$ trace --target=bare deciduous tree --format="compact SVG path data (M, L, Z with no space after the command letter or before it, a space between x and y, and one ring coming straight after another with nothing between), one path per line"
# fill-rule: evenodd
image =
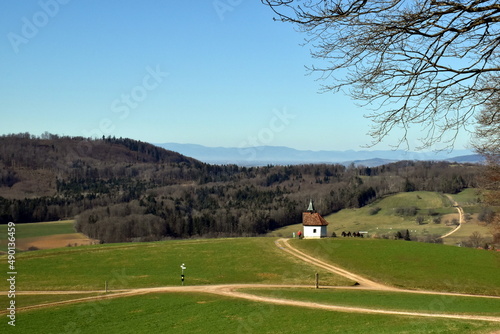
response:
M500 206L500 94L496 94L493 98L488 101L477 118L478 124L475 134L475 139L474 144L476 151L484 156L486 160L486 169L481 178L481 186L483 190L483 197L484 201L487 206ZM500 214L492 212L488 220L495 242L500 243Z
M484 245L484 239L481 234L477 231L474 231L469 237L468 241L471 246L471 247L476 248L480 247Z
M260 0L275 12L278 20L296 24L299 30L307 34L306 42L312 45L312 56L319 61L309 69L319 73L321 79L325 79L324 91L337 91L345 88L350 95L374 110L367 116L374 122L370 134L373 138L373 144L380 142L387 134L396 128L404 129L399 144L408 143L408 129L415 124L424 128L421 147L428 147L439 142L452 146L458 133L469 126L476 111L500 90L500 67L498 47L500 43L500 3L496 0L439 1L435 0L339 0L335 1L315 0Z

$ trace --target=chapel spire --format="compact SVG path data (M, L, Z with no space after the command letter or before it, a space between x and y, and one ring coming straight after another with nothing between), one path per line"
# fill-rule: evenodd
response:
M313 203L311 198L309 204L307 211L309 212L313 212L315 211L314 208Z

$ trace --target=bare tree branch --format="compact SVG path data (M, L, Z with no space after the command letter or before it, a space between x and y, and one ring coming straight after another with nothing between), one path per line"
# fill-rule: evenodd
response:
M500 80L491 80L500 72L499 50L500 40L500 4L494 0L455 1L415 0L339 0L335 1L313 0L260 0L274 11L277 20L293 23L307 36L306 42L313 46L312 56L318 63L308 69L313 73L317 73L323 82L322 91L345 91L364 106L371 107L372 111L367 117L375 123L372 129L373 144L380 142L395 128L402 128L404 133L399 144L407 143L406 135L410 126L417 125L426 129L421 148L442 142L452 146L458 133L475 121L474 116L491 95L500 91Z

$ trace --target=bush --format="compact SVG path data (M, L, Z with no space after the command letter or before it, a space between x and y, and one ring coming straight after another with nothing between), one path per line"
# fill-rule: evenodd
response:
M440 213L437 212L433 209L428 209L428 215L431 216L436 216Z
M398 215L403 216L414 216L417 214L418 210L418 208L414 206L410 206L412 207L400 207L395 209L395 213Z
M431 243L442 244L443 242L443 240L440 235L436 234L431 234L433 235L426 235L418 238L419 243L420 242Z
M372 207L374 208L370 208L369 213L371 215L375 215L382 209L379 207Z
M468 244L470 244L470 247L477 248L484 244L484 239L482 235L478 231L474 231L469 237L468 240Z
M397 231L394 235L394 239L398 240L403 239L407 241L411 241L410 233L408 229L405 231Z
M482 222L490 223L493 219L495 215L495 213L491 208L485 207L487 208L482 208L479 214L478 215L478 220Z
M420 225L424 224L424 219L425 221L424 217L419 215L419 216L416 217L416 221L418 225Z

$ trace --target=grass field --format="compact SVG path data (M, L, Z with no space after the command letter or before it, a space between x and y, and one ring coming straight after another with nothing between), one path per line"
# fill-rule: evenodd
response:
M140 333L152 331L171 333L304 333L491 333L499 324L474 321L347 313L274 305L205 294L181 293L144 295L58 306L17 312L16 328L8 326L6 320L0 324L1 333L17 333L16 329L29 333ZM240 238L232 239L187 240L162 242L100 245L39 251L19 254L17 290L77 290L104 289L105 279L111 289L172 285L179 285L180 263L186 263L186 285L239 283L313 284L315 271L320 274L320 285L347 284L353 283L295 259L275 246L273 238ZM340 264L351 270L379 280L403 286L470 292L498 292L498 271L500 260L497 253L439 245L387 240L361 239L326 239L322 240L293 240L292 244L317 257ZM390 309L492 315L500 314L498 300L359 291L305 289L301 290L280 289L273 291L258 291L259 294L278 293L278 297L334 304ZM17 307L90 296L84 294L59 296L16 296ZM0 296L0 303L7 305L7 296ZM1 256L0 265L6 265L5 256ZM316 319L312 323L303 319Z
M18 249L25 250L33 246L42 249L64 247L70 244L89 244L90 240L84 235L80 233L75 233L74 226L74 220L66 220L62 221L19 224L16 224L16 246ZM5 237L0 237L0 251L5 251L7 247L7 225L0 225L0 235Z
M462 333L491 333L498 328L498 323L474 321L336 312L254 302L200 293L154 293L143 295L57 306L33 310L18 311L15 328L8 326L6 318L0 324L0 333L141 333L153 331L161 333ZM274 244L275 238L238 238L234 239L210 239L100 245L73 247L18 253L16 260L16 291L37 290L104 290L105 280L111 289L180 285L181 264L186 263L186 285L246 283L295 284L313 285L316 271L320 276L320 285L352 285L352 282L290 256ZM291 244L309 254L380 282L403 288L500 295L500 253L433 244L377 239L332 238L319 240L292 240ZM259 289L251 293L329 304L396 310L500 316L500 300L492 299L354 290L312 289L283 289L267 290ZM67 232L72 222L57 223L29 224L18 230L23 239L50 237L47 233ZM93 296L97 293L68 295L16 295L18 307ZM423 211L437 204L438 197L419 193ZM8 297L0 294L0 305L8 305ZM7 268L6 255L0 257L0 267ZM386 210L400 199L394 199L384 204ZM0 284L0 291L8 290L4 279ZM456 209L444 206L442 212ZM445 205L446 197L440 201Z
M367 231L369 236L382 235L388 235L392 236L395 232L402 230L409 230L412 236L422 236L432 234L442 235L452 230L452 227L445 226L445 223L437 224L432 223L432 218L429 214L429 209L441 215L448 214L454 214L458 219L458 214L455 208L453 208L449 199L444 195L432 192L428 192L418 191L419 192L401 193L386 197L367 206L357 209L345 209L325 217L330 224L328 228L330 234L334 231L338 236L344 231ZM416 223L415 216L404 217L396 214L396 208L413 207L417 207L418 211L417 215L422 215L425 219L423 224L420 225ZM380 208L377 214L371 215L370 211L375 208Z
M153 294L78 304L21 312L17 316L15 328L7 325L5 320L0 325L0 332L5 333L19 333L21 328L23 333L36 333L40 334L55 333L105 333L109 334L138 333L263 333L313 333L317 334L328 333L456 333L489 333L498 328L498 323L489 323L478 321L471 321L380 315L353 314L259 303L204 294L171 293L169 294Z
M17 307L25 307L35 305L39 305L43 304L76 299L96 296L103 295L104 292L100 293L95 293L73 294L61 294L29 295L17 294L15 299ZM5 295L0 295L0 305L8 305L10 299Z
M449 245L459 245L462 241L466 240L475 232L479 232L483 236L485 241L491 241L492 237L490 227L480 222L475 218L470 221L464 224L455 232L451 235L443 239L444 244Z
M456 201L459 206L477 206L479 202L479 192L477 189L469 188L471 189L466 189L461 192L460 193L451 195L452 199Z
M280 237L291 238L293 235L293 233L297 233L298 231L303 229L303 228L302 224L296 224L292 225L289 225L275 230L268 233L267 234L266 236L271 237Z
M252 294L277 298L312 302L326 304L378 309L377 308L400 311L414 311L428 313L464 314L494 316L500 316L500 299L489 298L481 298L437 295L431 295L377 291L350 290L336 289L285 289L243 289L242 291Z
M17 259L18 283L18 290L88 290L103 289L107 280L110 289L180 285L181 264L186 263L186 284L193 285L210 284L243 283L313 284L316 268L289 256L275 246L273 238L240 238L236 239L213 239L101 245L44 250L19 254ZM354 283L323 270L324 284L341 285ZM7 283L4 279L0 284L0 289L5 290ZM3 255L0 266L7 267L6 259Z
M74 220L66 220L62 221L46 222L34 223L20 224L16 224L16 238L30 238L35 237L48 236L60 234L66 234L75 233L74 224ZM5 236L7 229L7 225L0 225L0 233Z
M337 264L346 269L371 278L376 281L398 287L443 291L483 294L500 296L500 252L496 252L426 243L410 242L401 240L331 238L319 240L292 240L291 244L296 247L315 257Z

